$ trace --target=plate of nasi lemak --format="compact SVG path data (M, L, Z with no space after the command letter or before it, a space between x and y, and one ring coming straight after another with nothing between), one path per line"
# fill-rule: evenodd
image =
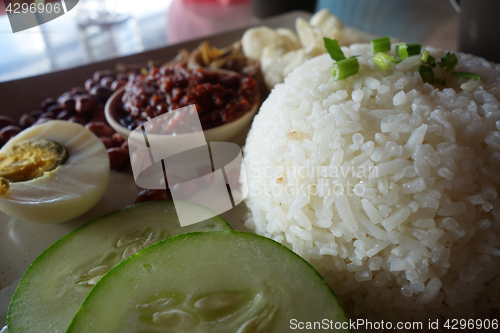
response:
M221 36L208 37L196 47L168 46L172 59L158 58L143 64L123 64L88 74L87 82L75 82L41 102L40 111L22 110L0 116L2 147L0 151L0 308L2 333L110 332L218 332L259 333L304 331L416 331L454 329L498 329L500 298L500 66L476 56L365 33L346 27L326 9L311 16L298 12L274 23L233 32L234 39L221 46Z

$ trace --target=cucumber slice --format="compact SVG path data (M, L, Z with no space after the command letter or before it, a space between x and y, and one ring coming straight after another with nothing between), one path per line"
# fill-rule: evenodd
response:
M270 239L245 232L199 232L180 235L154 245L129 258L109 272L90 293L70 325L68 333L155 332L182 332L253 333L288 332L300 322L346 322L346 317L334 293L312 266L287 248ZM316 332L324 331L316 326Z
M88 223L65 236L46 250L36 259L23 276L8 308L7 324L9 333L49 333L65 332L77 311L92 288L107 271L134 253L156 242L178 234L195 231L223 231L232 229L223 219L217 216L208 220L181 228L172 201L158 201L138 204L114 212ZM196 214L208 211L205 207L189 204L192 212Z

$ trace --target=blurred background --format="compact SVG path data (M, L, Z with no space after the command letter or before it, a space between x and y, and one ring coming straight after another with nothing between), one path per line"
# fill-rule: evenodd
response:
M409 43L417 42L453 50L458 49L459 15L449 0L261 0L80 0L77 6L66 14L54 20L33 28L13 34L5 10L4 3L0 0L0 82L26 77L137 53L170 45L192 39L264 22L266 18L288 11L300 9L311 11L327 8L341 19L344 24L382 36L389 35Z

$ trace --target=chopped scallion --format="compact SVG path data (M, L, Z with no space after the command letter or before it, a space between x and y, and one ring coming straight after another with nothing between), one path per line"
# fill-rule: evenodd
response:
M427 62L429 58L429 54L430 55L429 51L425 50L425 46L424 49L424 50L422 54L422 58L421 58L424 63L428 63Z
M452 75L453 77L468 78L479 80L480 78L480 76L479 75L475 73L463 72L452 72Z
M432 68L428 66L422 65L421 65L419 69L419 72L421 76L424 83L428 83L433 84L435 83L435 76Z
M380 68L384 70L388 69L390 66L393 59L393 57L389 55L382 52L378 52L373 58L374 63Z
M324 45L327 51L333 60L338 61L346 59L346 58L337 40L333 40L329 38L324 37Z
M389 36L381 38L371 40L372 49L374 54L376 54L380 52L386 52L391 50L391 45Z
M445 68L447 72L448 71L452 71L455 68L458 63L458 59L455 54L448 52L441 60L438 64L441 68Z
M399 44L401 45L396 46L396 53L401 59L405 59L411 56L412 56L420 54L421 50L421 45L419 44L411 44L407 45L404 43Z
M436 61L434 57L430 55L429 51L425 49L425 46L422 53L422 62L427 64L431 66L431 67L435 67L436 65Z
M427 62L431 67L435 67L436 65L436 59L432 56L430 54Z
M335 82L337 82L344 79L357 74L359 71L359 63L357 57L351 57L347 59L340 60L334 63L331 68L331 74L333 77Z
M420 44L411 44L407 46L408 48L408 52L409 56L419 55L421 52L422 47L421 46Z
M406 58L408 57L407 50L407 45L403 42L398 45L397 45L395 50L397 55L402 59Z

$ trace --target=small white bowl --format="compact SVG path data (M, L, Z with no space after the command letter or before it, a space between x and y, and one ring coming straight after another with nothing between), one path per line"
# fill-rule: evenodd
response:
M259 101L251 109L239 118L228 123L203 131L207 142L225 142L231 140L247 127L247 125L251 122L259 107ZM121 100L126 87L122 87L113 94L108 100L105 106L105 117L110 126L126 140L127 140L132 131L121 125L119 121L122 102Z

